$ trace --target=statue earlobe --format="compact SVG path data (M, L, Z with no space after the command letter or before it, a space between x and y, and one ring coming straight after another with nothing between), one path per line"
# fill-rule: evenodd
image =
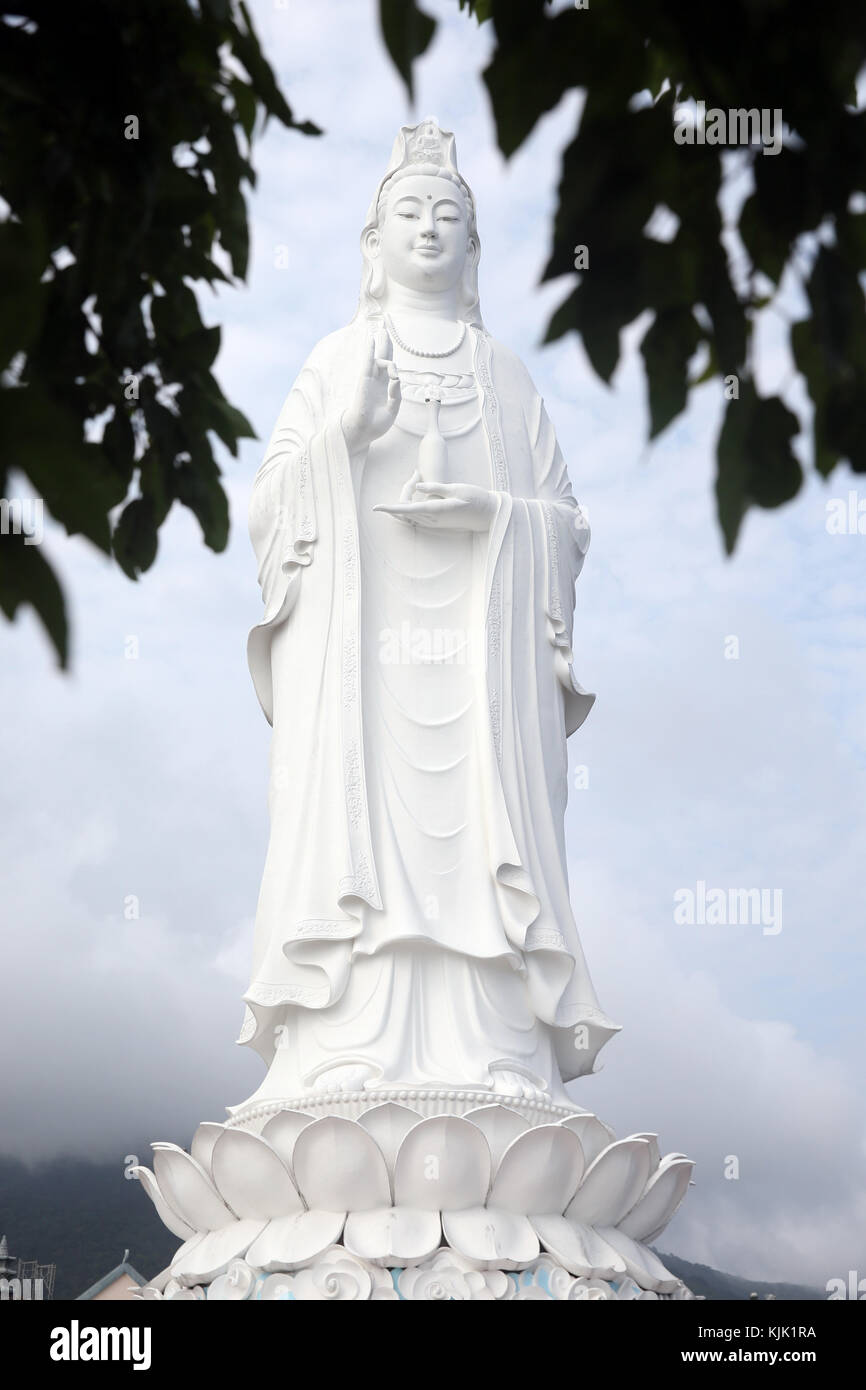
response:
M381 299L385 292L386 279L383 265L380 257L370 262L370 276L368 286L368 292L374 298Z
M380 253L380 238L378 229L374 227L366 230L362 239L362 251L369 267L369 276L367 286L367 291L370 296L377 299L382 297L385 291L385 274Z
M463 317L470 318L478 305L478 271L479 249L475 240L470 238L467 249L461 280L461 296L463 303Z

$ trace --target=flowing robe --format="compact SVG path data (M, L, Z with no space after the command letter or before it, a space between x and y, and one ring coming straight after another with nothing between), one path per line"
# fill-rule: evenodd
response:
M384 900L371 821L371 781L382 769L367 765L363 701L365 664L381 657L363 622L364 581L357 504L357 478L366 460L350 456L339 424L361 373L369 325L360 320L318 343L289 394L254 485L249 519L266 613L249 637L249 666L262 708L273 725L269 798L271 835L259 902L252 975L242 1036L271 1064L283 1033L300 1011L315 1010L323 1025L349 996L351 982L374 957L392 951L396 969L410 970L418 921L402 928ZM470 538L481 583L483 693L477 769L487 861L476 866L493 890L497 927L476 941L472 921L428 922L425 946L439 957L471 961L479 979L508 967L521 981L526 1003L550 1042L549 1086L593 1070L596 1053L617 1027L601 1012L590 980L569 901L564 829L567 777L566 737L584 720L594 700L574 678L571 649L575 583L590 538L543 402L518 358L480 329L471 329L481 420L478 440L497 511L489 532ZM507 1021L503 1016L503 1037L489 1038L490 1060L507 1058Z

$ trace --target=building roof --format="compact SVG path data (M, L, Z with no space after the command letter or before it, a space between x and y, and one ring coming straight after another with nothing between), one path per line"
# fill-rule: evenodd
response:
M77 1296L76 1301L89 1300L93 1299L100 1293L123 1276L127 1275L140 1287L145 1285L149 1281L143 1276L125 1258L121 1263L102 1277L81 1294Z

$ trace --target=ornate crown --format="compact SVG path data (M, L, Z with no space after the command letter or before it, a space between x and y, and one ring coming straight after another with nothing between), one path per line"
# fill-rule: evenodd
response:
M380 183L368 217L368 224L375 224L383 193L389 183L403 172L421 165L435 166L459 185L467 200L472 217L475 212L473 195L468 185L460 174L457 166L456 145L453 133L441 129L434 117L428 117L416 126L405 126L401 128L395 140L388 168Z
M433 117L429 117L415 128L403 127L397 138L392 155L392 163L395 157L399 158L402 152L404 161L411 164L431 164L448 167L457 174L455 141L452 133L442 131Z

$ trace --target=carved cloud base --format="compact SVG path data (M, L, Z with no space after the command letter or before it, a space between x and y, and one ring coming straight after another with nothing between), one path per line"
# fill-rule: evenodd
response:
M546 1253L520 1271L481 1269L446 1247L431 1259L407 1268L385 1268L353 1256L342 1247L333 1246L310 1264L294 1272L270 1273L255 1269L242 1260L234 1261L226 1273L208 1285L185 1286L171 1277L160 1290L153 1284L146 1286L139 1296L145 1299L196 1301L507 1301L511 1300L576 1301L618 1300L665 1301L695 1298L681 1281L672 1292L648 1291L627 1275L615 1281L574 1277Z

